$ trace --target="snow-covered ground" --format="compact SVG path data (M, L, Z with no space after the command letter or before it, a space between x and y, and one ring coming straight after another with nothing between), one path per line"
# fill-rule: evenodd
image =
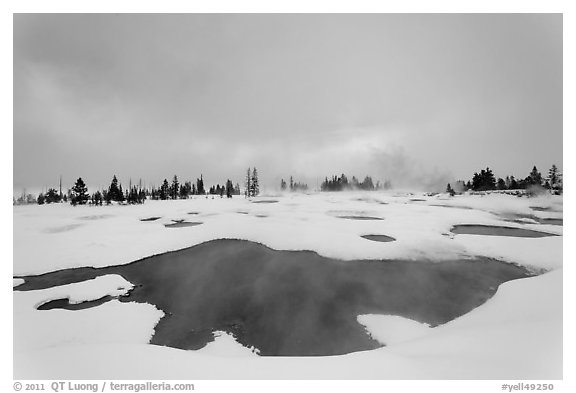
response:
M521 198L507 195L465 196L428 196L390 193L363 193L274 194L249 201L241 197L229 199L199 197L176 201L148 201L142 206L72 207L68 205L14 206L14 276L37 274L71 267L125 264L141 258L221 238L247 239L283 250L312 250L324 256L342 259L413 259L434 261L482 255L525 266L544 275L503 283L492 299L471 312L446 324L433 328L395 316L363 315L357 319L375 339L387 343L382 349L339 356L308 358L258 357L255 349L244 348L225 332L219 332L215 341L199 351L185 351L146 344L163 312L150 304L124 303L114 300L93 308L75 311L55 310L37 311L35 307L50 300L69 298L71 303L98 299L105 295L120 296L132 286L119 276L106 276L80 283L31 292L14 291L14 373L16 378L215 379L469 379L562 379L562 236L523 238L451 234L451 226L459 224L495 225L531 229L562 235L563 226L538 224L531 219L521 223L508 221L511 214L544 218L562 218L562 197ZM360 238L368 233L392 236L397 241L382 243ZM182 219L202 225L169 229L164 225ZM350 220L339 216L378 216L384 220ZM151 217L161 217L153 221L140 221ZM257 201L275 201L271 203L253 203ZM14 278L14 287L22 282Z

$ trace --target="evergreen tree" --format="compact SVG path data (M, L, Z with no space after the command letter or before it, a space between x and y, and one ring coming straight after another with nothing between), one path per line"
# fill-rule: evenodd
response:
M527 179L528 182L532 185L537 185L541 186L542 184L542 177L541 173L537 170L536 166L534 166Z
M73 188L72 189L72 203L73 205L80 204L86 204L89 198L87 191L88 191L86 186L82 178L78 178Z
M178 198L179 188L179 184L178 179L176 175L174 175L171 186L170 187L170 198L174 200Z
M230 179L228 179L226 183L226 194L227 198L232 198L232 196L234 193L234 187Z
M168 182L165 178L160 188L159 196L161 200L164 200L168 199L169 195L169 189L170 187Z
M56 189L52 188L50 188L47 192L45 196L45 202L49 204L50 203L56 203L61 201L60 195L58 191Z
M281 189L282 191L286 190L287 186L286 182L283 180L285 179L281 179Z
M510 176L510 183L507 189L514 190L519 188L518 182L516 180L514 176Z
M367 176L366 176L362 183L360 183L360 188L364 190L374 190L374 187L373 182L371 177ZM343 178L345 181L346 182L343 181L343 187L347 187L348 183L348 182L345 176L343 174Z
M251 181L251 192L252 196L256 196L259 195L259 186L258 175L256 167L253 168L253 169Z
M247 170L245 182L246 192L245 190L245 195L246 197L250 197L251 195L252 186L251 181L251 173L250 166Z
M41 193L38 195L37 202L39 205L43 205L45 202L45 197L43 193Z
M491 169L486 168L486 170L482 169L479 173L474 173L471 185L473 190L478 191L494 190L496 186L496 180Z
M92 203L97 206L102 206L103 198L103 197L102 193L98 190L92 196Z
M206 193L204 187L203 176L202 173L200 179L197 179L197 185L196 190L198 195L203 195Z
M496 186L498 190L506 190L506 183L503 178L498 178Z
M118 201L122 203L123 202L125 201L126 197L126 196L123 190L122 185L121 183L119 186L119 190Z
M123 194L121 190L118 186L118 181L116 175L114 175L110 186L108 190L107 199L107 203L109 203L109 201L115 201L119 202L123 201Z
M293 191L294 189L294 185L293 178L294 177L290 176L290 191Z
M550 189L554 191L555 192L560 193L563 191L562 176L557 167L554 163L548 173L548 181Z
M188 191L186 186L184 185L180 185L179 195L180 199L186 199L188 195Z

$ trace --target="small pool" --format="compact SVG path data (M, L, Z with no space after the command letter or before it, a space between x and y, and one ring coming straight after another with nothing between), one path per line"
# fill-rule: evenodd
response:
M482 225L464 224L462 225L455 225L450 231L455 234L483 235L488 236L504 236L513 237L536 238L555 236L559 235L538 231L521 228L498 226Z
M363 235L362 238L373 241L380 242L392 242L396 240L395 238L389 236L383 235Z

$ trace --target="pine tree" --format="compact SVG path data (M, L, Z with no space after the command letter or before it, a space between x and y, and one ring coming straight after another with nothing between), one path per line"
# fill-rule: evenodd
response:
M252 196L256 196L259 195L259 186L258 175L256 167L253 168L253 169L251 181L251 192Z
M196 191L198 195L203 195L206 193L204 187L203 176L202 173L200 179L197 179L197 182Z
M169 184L166 178L164 180L160 188L159 196L161 200L166 200L169 196Z
M537 185L541 186L542 184L542 177L541 173L537 170L536 166L534 166L527 179L529 183L533 185Z
M50 188L47 192L45 196L45 202L49 204L50 203L55 203L60 202L60 195L56 189L52 188Z
M251 177L251 173L250 166L247 170L245 184L246 189L245 194L246 197L250 197L251 195L252 188Z
M102 206L102 203L103 197L102 193L98 190L92 196L92 201L93 205L98 206L98 205Z
M282 191L286 190L287 186L286 181L285 183L284 179L281 179L281 190L284 190Z
M72 189L72 203L73 205L80 204L84 204L88 201L89 197L87 193L87 188L82 178L78 178L73 188Z
M38 195L37 202L39 205L43 205L45 202L45 197L43 193L41 193Z
M170 193L171 199L173 199L174 200L178 198L179 188L179 184L178 179L176 175L174 175L170 189Z
M123 190L122 185L121 183L119 186L118 201L120 202L124 202L126 198L126 197Z
M513 190L515 190L519 188L519 185L514 176L510 176L510 186L509 184L508 189Z
M107 202L108 204L108 201L116 201L121 202L123 199L122 193L118 186L118 181L116 175L114 175L110 186L108 190L107 199L108 197Z
M498 178L496 186L498 190L505 190L506 188L506 183L503 178Z
M293 178L294 177L290 176L290 191L293 191L294 189L294 185Z
M234 188L233 184L230 179L227 179L226 184L226 194L227 198L232 198L232 196L234 192Z
M563 188L562 183L562 175L555 164L553 164L549 171L548 176L548 180L551 191L552 190L558 193L561 193Z
M447 192L450 196L454 196L455 195L455 191L452 188L450 184L451 183L448 183L446 189L446 194Z

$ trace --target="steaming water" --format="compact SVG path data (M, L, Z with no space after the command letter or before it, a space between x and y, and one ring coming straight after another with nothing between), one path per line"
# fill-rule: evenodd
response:
M27 281L14 290L35 290L82 281L108 274L118 274L135 285L134 289L119 301L149 303L164 311L166 315L157 325L150 343L184 349L199 349L214 339L212 332L219 330L230 332L243 346L259 348L261 356L294 356L335 355L377 348L381 345L370 337L357 321L357 316L363 314L379 314L398 315L434 326L445 323L479 306L492 296L502 282L529 276L529 272L520 267L486 258L473 260L437 262L399 261L370 261L366 260L344 261L325 258L311 251L276 251L257 243L238 240L214 240L190 248L151 257L125 265L98 268L82 268L62 270L38 276L21 277ZM65 301L59 305L67 308Z

